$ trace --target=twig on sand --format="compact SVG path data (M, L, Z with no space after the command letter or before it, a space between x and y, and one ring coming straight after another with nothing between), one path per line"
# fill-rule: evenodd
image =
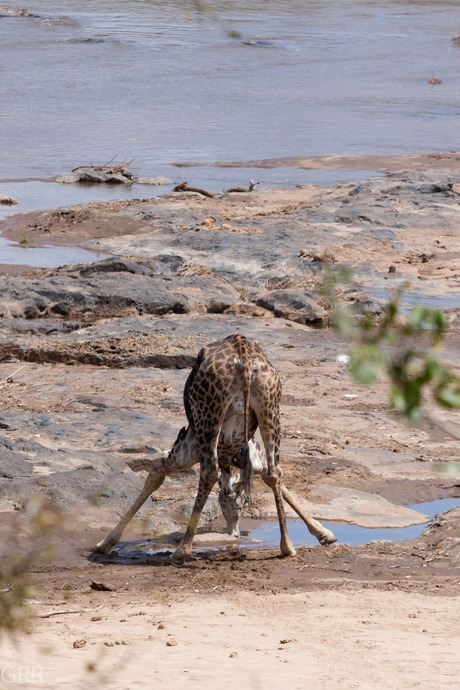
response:
M20 371L27 365L24 364L17 369L11 374L10 374L6 377L2 379L0 379L0 386L3 385L11 380L13 376L17 374Z
M48 618L52 616L61 615L81 613L92 612L98 611L105 606L106 602L104 601L102 604L94 608L69 609L65 609L61 610L53 611L43 614L37 615L38 618Z

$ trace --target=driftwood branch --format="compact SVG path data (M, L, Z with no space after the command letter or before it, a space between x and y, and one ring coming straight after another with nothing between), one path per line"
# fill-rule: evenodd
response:
M250 180L249 186L247 187L236 187L228 188L223 190L223 193L231 193L235 192L244 193L252 192L254 189L254 187L260 183L259 181L255 182L257 181Z
M202 195L209 198L213 198L214 194L206 190L199 188L189 187L188 182L184 182L174 187L173 192L194 192Z

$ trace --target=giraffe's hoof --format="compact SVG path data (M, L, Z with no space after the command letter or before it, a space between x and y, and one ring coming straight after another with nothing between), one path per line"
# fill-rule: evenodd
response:
M319 543L322 545L327 545L335 543L337 540L337 538L331 531L327 530L327 532L319 539Z
M92 551L95 553L107 554L111 551L112 545L104 544L104 541L101 541L92 548Z
M118 540L110 539L106 537L93 547L92 551L96 553L109 554L112 549L118 542Z
M288 543L282 543L280 547L282 557L291 557L296 555L296 552L294 548L290 542Z
M185 559L185 555L179 554L181 553L174 552L169 556L168 561L173 564L176 565L181 565L184 563Z
M292 557L296 555L296 550L292 547L290 550L282 551L282 556L285 557Z

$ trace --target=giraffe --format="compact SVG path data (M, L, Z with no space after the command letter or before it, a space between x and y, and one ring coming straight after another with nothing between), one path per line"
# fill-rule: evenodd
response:
M199 463L200 471L198 491L184 538L170 557L172 563L181 564L191 552L193 540L204 505L221 472L220 503L227 521L227 531L236 529L232 511L237 517L237 523L248 492L247 485L242 480L236 489L232 467L243 467L243 473L251 474L252 468L261 474L263 480L273 491L281 534L280 547L282 556L294 556L295 552L287 531L283 495L322 543L332 543L335 539L334 535L300 510L292 496L281 482L282 472L279 465L280 443L280 421L279 406L281 394L281 382L277 371L256 343L248 341L242 334L234 334L202 348L186 381L184 391L184 404L188 426L181 429L169 453L151 469L140 494L120 521L93 550L107 554L119 540L126 526L151 494L160 487L166 476ZM265 458L252 438L258 426L265 450Z

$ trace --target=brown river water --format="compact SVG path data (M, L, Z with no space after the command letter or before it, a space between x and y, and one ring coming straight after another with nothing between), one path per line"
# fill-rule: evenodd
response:
M458 150L460 131L460 40L460 1L374 0L295 1L185 0L35 0L27 7L31 16L10 16L26 5L20 0L0 7L0 194L13 194L21 204L12 208L0 207L2 217L14 212L110 198L151 196L168 188L144 188L99 190L39 182L83 164L131 161L135 175L166 175L176 183L188 179L190 183L216 191L232 184L247 184L250 176L265 185L331 184L352 179L350 171L264 170L204 167L182 170L170 164L186 162L242 161L300 155L409 153ZM353 172L353 180L367 175Z
M48 177L88 162L105 163L114 156L133 161L138 175L158 174L159 167L173 162L259 159L299 155L412 153L426 151L448 151L458 147L460 132L460 50L453 39L460 34L460 2L385 0L284 1L254 0L249 4L236 0L207 1L103 0L34 0L28 8L34 17L0 17L1 140L0 179ZM12 10L24 7L24 0L3 6ZM434 75L442 84L428 83Z

